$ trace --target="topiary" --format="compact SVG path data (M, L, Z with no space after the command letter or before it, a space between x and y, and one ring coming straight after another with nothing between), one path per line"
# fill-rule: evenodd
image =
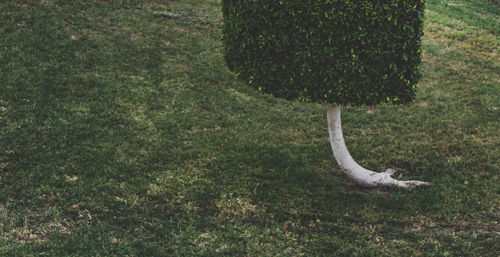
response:
M343 145L342 133L339 127L335 133L335 121L340 126L340 110L338 105L374 105L386 102L397 104L410 102L415 98L416 85L420 78L419 65L421 61L421 42L424 7L424 0L247 0L222 0L224 23L223 29L225 48L225 59L229 67L239 78L260 91L271 94L277 97L292 100L297 99L330 104L328 110L329 125L331 140L339 130ZM382 184L372 180L368 183L357 181L366 186ZM337 156L334 148L334 154L342 168L346 169ZM353 177L348 170L347 174L356 180L361 179Z
M223 0L225 56L229 68L252 86L263 92L270 93L277 97L288 99L305 99L316 102L357 105L375 105L383 102L402 103L410 102L414 98L419 75L422 27L424 4L422 0L384 0L380 1L368 0L280 0Z

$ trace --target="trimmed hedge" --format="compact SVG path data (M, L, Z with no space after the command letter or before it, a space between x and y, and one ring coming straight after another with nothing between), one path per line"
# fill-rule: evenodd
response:
M293 100L297 99L338 104L362 105L375 105L383 102L406 103L413 100L420 74L419 70L424 6L423 0L223 0L225 59L229 67L237 76L262 92L270 93L277 97Z

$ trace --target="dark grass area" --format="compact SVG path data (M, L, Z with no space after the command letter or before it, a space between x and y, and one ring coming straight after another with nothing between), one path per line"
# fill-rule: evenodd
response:
M238 83L226 68L222 56L220 7L218 1L76 2L46 0L38 2L9 1L0 3L0 256L197 256L483 256L496 256L500 250L499 117L498 6L488 1L428 1L424 42L423 78L417 100L411 105L346 108L343 112L344 135L352 155L362 165L378 171L396 167L403 179L418 179L433 182L431 187L410 191L395 189L366 190L353 185L335 164L327 138L325 109L320 105L284 101L260 94Z

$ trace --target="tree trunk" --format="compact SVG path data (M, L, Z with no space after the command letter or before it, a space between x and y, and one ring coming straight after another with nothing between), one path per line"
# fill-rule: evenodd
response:
M380 173L375 172L365 169L355 162L348 151L344 141L341 125L340 106L327 105L327 115L329 135L330 141L334 156L342 170L354 181L358 184L364 187L389 186L396 185L394 186L405 188L411 188L424 185L428 185L430 183L419 181L400 181L390 177L394 174L395 170L389 169L384 172Z

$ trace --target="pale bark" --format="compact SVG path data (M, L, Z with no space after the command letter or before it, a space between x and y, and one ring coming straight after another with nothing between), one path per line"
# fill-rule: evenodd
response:
M342 170L356 183L364 187L389 186L395 186L405 188L411 188L419 186L427 185L430 183L412 180L408 181L401 181L391 177L396 170L390 169L380 173L371 171L364 168L355 162L348 151L344 141L341 124L340 106L327 105L327 115L329 135L330 141L334 156Z

